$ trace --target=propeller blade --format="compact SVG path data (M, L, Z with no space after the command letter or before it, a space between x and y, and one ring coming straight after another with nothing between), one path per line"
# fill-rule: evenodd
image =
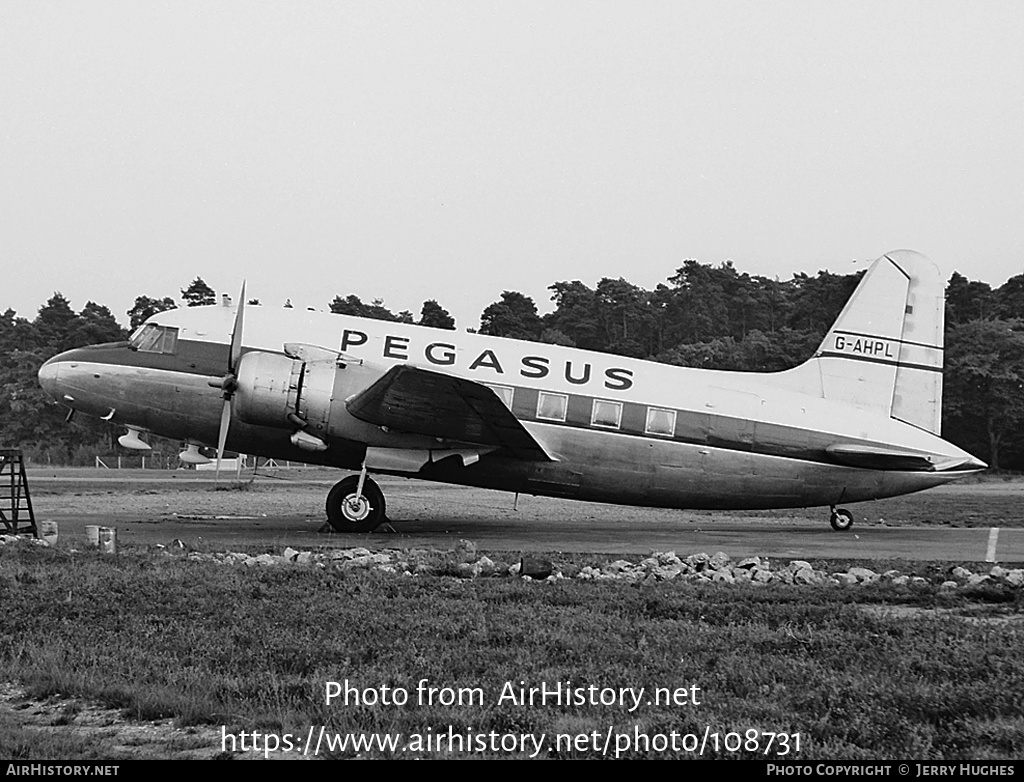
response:
M219 431L215 473L215 482L219 480L219 475L231 418L231 402L230 398L225 398L222 411Z
M242 343L243 322L245 302L245 281L243 281L232 332L228 368L230 374L235 374L237 370L239 360L241 355Z
M243 281L232 330L228 362L228 373L220 382L223 393L224 402L222 409L219 431L215 473L215 482L218 481L231 418L231 400L237 387L237 369L241 355L245 301L245 281Z

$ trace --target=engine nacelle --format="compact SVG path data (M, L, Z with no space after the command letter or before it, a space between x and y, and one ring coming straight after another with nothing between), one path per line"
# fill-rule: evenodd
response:
M357 359L353 359L321 349L304 349L286 345L287 355L258 351L247 352L240 358L233 409L239 419L249 424L301 431L327 443L336 438L369 442L379 438L380 429L350 416L345 406L345 400L369 386L385 373L384 368L366 365Z
M259 351L244 353L240 360L237 375L238 386L234 397L233 410L240 420L250 424L283 428L295 428L288 416L296 413L302 382L304 362L284 355Z

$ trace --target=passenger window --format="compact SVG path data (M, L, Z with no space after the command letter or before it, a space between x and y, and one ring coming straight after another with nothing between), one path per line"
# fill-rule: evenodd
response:
M513 401L514 389L511 387L486 384L490 388L491 388L509 410L511 410Z
M557 394L545 392L540 392L538 400L537 415L538 419L557 421L563 422L566 420L567 402L567 396L562 394Z
M675 431L676 419L677 413L673 410L654 408L648 408L645 433L663 436L673 436Z
M593 403L592 418L592 425L601 427L618 429L620 427L622 411L622 403L596 399Z

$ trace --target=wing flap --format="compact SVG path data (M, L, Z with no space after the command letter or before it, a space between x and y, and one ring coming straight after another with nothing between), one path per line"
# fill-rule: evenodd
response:
M519 459L549 461L554 460L491 389L480 383L446 374L407 365L400 365L392 368L382 377L346 402L346 408L355 417L373 424L405 432L506 449Z

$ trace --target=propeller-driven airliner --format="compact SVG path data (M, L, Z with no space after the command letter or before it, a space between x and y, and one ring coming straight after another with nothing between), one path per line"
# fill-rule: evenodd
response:
M147 450L144 433L180 440L183 462L207 462L198 447L216 447L218 463L226 449L353 471L330 490L325 504L329 524L339 532L372 532L386 517L386 501L371 472L539 495L642 506L688 509L762 509L823 506L834 530L850 529L854 516L840 505L932 488L985 468L986 464L940 437L943 354L944 277L928 258L907 250L887 253L872 264L814 355L798 367L775 373L733 372L684 368L572 348L303 310L245 305L244 286L239 301L155 313L126 341L73 349L49 359L39 371L39 382L50 395L71 409L127 427L119 442L129 448Z

